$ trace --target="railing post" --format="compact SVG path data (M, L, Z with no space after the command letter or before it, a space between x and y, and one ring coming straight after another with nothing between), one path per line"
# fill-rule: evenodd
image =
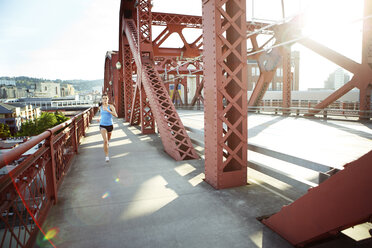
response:
M53 139L53 134L49 129L50 135L46 140L46 146L50 148L50 157L51 155L50 161L46 166L46 173L47 193L49 198L55 205L57 202L57 189L55 167L56 167L55 162L54 152Z
M72 122L72 127L74 131L74 134L72 138L73 138L73 143L74 151L77 155L78 151L78 145L79 143L77 130L76 119L75 116Z
M90 110L90 115L91 119L90 117L90 121L91 123L94 116L94 111L92 107Z
M83 123L82 132L84 138L86 135L85 128L86 130L86 120L85 122L86 118L85 119L86 114L84 112L82 115L82 125Z

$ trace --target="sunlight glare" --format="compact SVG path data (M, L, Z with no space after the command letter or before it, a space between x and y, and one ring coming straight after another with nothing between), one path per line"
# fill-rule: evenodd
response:
M174 169L179 175L184 176L190 173L195 170L195 169L196 168L191 165L187 163L186 163L184 164L183 164L179 166L178 166Z
M205 174L203 173L202 173L198 174L198 175L194 177L187 181L191 184L191 185L195 187L196 186L202 182L203 182L204 177L205 179Z
M328 45L342 44L346 48L352 46L358 46L360 38L357 36L361 36L362 21L353 24L351 23L363 17L363 1L361 0L352 1L344 0L332 0L328 1L316 0L308 1L304 11L304 26L302 30L304 35L310 35L312 39L319 41Z
M167 187L168 183L162 176L158 175L149 179L140 185L139 188L134 196L131 200L131 202L121 215L121 219L126 220L140 217L144 216L149 215L159 210L177 198L178 198L178 194L173 190Z

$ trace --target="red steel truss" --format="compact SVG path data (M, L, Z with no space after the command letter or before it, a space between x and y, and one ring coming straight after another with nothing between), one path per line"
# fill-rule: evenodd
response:
M367 62L366 55L364 55L369 53L365 51L368 49L363 46L363 55L362 64L357 63L330 49L310 39L305 39L299 42L305 46L321 55L349 71L353 73L354 75L350 81L343 86L337 90L324 100L315 106L314 108L319 109L325 108L344 95L351 90L356 87L360 90L360 119L364 119L368 114L371 109L371 101L372 79L372 70L371 66ZM309 112L309 115L313 115L319 112L321 110L313 110ZM366 34L363 36L367 36Z
M343 68L354 74L351 80L324 100L315 106L316 109L321 109L325 108L354 88L358 88L360 92L360 109L359 119L371 118L369 112L372 108L371 103L372 81L372 18L364 19L363 30L362 53L362 63L360 64L310 39L304 39L300 41L300 43ZM372 1L368 0L364 0L364 17L366 18L372 15ZM309 111L309 115L313 115L320 110Z
M124 76L124 95L125 119L128 123L130 120L131 113L133 98L133 91L134 83L132 79L133 69L132 64L132 56L129 45L124 43L122 51L123 57L123 64L124 68L123 72Z
M202 95L202 91L204 87L204 81L203 79L200 83L200 77L198 76L197 75L196 80L197 88L194 96L191 102L191 106L194 106L196 103L199 107L202 104L204 104L204 99Z
M133 125L139 125L140 123L140 114L141 110L140 97L140 89L139 85L137 85L134 91L134 96L132 104L131 114L130 119L130 124Z
M371 53L370 55L371 48L372 32L371 30L372 22L371 18L365 18L372 15L372 5L371 1L365 0L364 15L363 39L362 50L362 63L360 64L309 38L303 38L298 40L299 43L354 74L351 80L333 93L323 101L314 106L314 110L310 110L307 116L312 116L318 113L323 109L327 107L354 88L358 88L360 92L360 98L359 119L370 119L370 112L372 108L371 103L372 80ZM258 60L261 74L254 90L248 104L250 106L257 106L264 95L278 65L278 57L283 56L283 108L290 107L290 84L291 80L290 65L290 54L287 48L282 47L277 54L264 52L259 53L252 56L253 59ZM275 36L278 43L285 42L295 38L298 35L299 27L298 19L294 19L287 23L275 26ZM250 37L253 48L250 52L260 51L263 46L258 47L255 34ZM260 60L266 63L276 62L276 64L268 70L264 67Z
M152 18L150 1L138 1L137 10L133 9L133 1L122 1L120 13L125 13L120 18L123 33L120 35L125 35L137 67L137 83L133 101L131 117L131 123L138 122L138 118L134 118L139 111L142 132L144 129L153 131L155 121L157 122L157 126L162 140L165 151L176 160L192 159L198 157L194 149L183 125L170 99L167 91L158 73L155 68L154 53L152 48L151 29ZM132 18L137 16L137 24Z
M163 93L169 92L168 88L163 89L164 84L171 84L169 78L177 85L183 76L193 74L197 75L197 89L190 105L205 103L205 120L209 128L205 130L206 136L206 152L206 167L207 181L217 188L230 186L246 184L246 178L241 177L244 173L246 154L244 147L246 146L244 130L246 113L245 99L246 81L245 62L248 56L242 55L246 50L246 39L250 40L253 48L248 51L250 59L257 60L260 70L260 75L247 106L255 106L259 104L269 85L279 65L283 66L283 111L290 107L292 75L291 70L291 46L294 42L282 47L274 48L269 52L261 50L275 38L275 45L292 39L298 35L299 26L296 19L282 24L270 25L267 29L262 30L268 23L246 22L244 18L245 12L245 1L235 0L213 1L203 1L203 17L164 13L152 13L150 0L135 1L122 0L120 14L120 40L119 59L123 59L124 105L126 118L133 125L141 124L151 130L155 119L160 128L159 121L172 121L159 130L167 135L174 135L168 126L173 126L173 119L177 124L177 129L183 127L178 118L167 118L168 114L173 113L173 105L168 96L163 98ZM333 94L316 108L324 107L354 87L361 88L361 110L370 110L371 75L370 58L366 49L370 46L370 33L371 19L364 24L363 63L360 65L306 38L299 41L306 46L354 73L354 78L346 85ZM182 48L166 48L161 46L171 35L176 33L184 43ZM203 29L203 34L190 43L186 42L183 32L185 28ZM151 33L151 25L165 26L161 33L153 39ZM258 45L257 36L263 33L273 36L264 44ZM183 102L175 87L172 101ZM137 68L137 82L133 83L134 64ZM172 149L177 150L176 146L166 148L170 154ZM187 134L182 131L181 137L188 140ZM181 80L182 84L187 88L187 80ZM189 69L189 64L197 65L193 69ZM166 80L163 84L158 73ZM186 140L187 148L192 146ZM369 9L364 16L371 14ZM156 90L161 86L161 92ZM201 79L198 75L206 76Z
M286 47L283 47L282 51L283 57L283 97L282 95L283 103L283 108L287 108L291 107L291 90L292 86L291 81L292 83L291 63L291 49ZM285 113L289 113L288 112L284 110Z
M203 42L209 46L204 46L204 72L205 142L205 180L217 189L239 186L247 184L247 78L246 65L247 61L246 50L246 0L238 0L222 1L218 0L203 1Z

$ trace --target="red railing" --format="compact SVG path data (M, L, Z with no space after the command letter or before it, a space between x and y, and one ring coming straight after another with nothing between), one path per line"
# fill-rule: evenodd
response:
M57 202L57 192L69 168L73 157L78 151L78 147L81 137L85 136L85 131L97 111L96 107L87 110L77 115L71 119L42 133L8 152L0 155L0 169L8 166L15 161L22 159L22 155L36 145L40 146L35 153L28 156L6 175L0 176L0 209L1 213L0 218L0 247L32 247L35 242L39 230L45 235L48 230L42 230L41 227L51 206ZM49 242L44 239L43 242Z

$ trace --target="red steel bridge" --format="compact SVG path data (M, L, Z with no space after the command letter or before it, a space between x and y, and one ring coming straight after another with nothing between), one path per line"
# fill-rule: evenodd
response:
M140 125L143 134L154 133L156 124L166 152L176 160L195 159L197 155L173 104L175 98L180 97L177 93L170 98L168 94L169 75L176 74L172 81L176 90L180 83L187 87L187 74L204 75L201 81L197 75L196 92L191 104L201 100L204 106L205 180L215 188L219 189L247 185L247 117L248 107L256 107L262 99L280 63L283 67L283 93L282 110L285 115L291 106L291 45L297 42L354 74L350 81L307 112L305 116L313 116L354 88L358 88L360 92L359 120L370 119L372 83L372 1L364 0L364 14L362 56L362 64L357 63L343 55L301 34L301 16L276 24L269 24L246 21L246 0L202 0L202 16L193 16L165 13L156 13L151 11L152 5L150 0L142 0L136 1L122 0L120 8L119 51L107 53L105 63L105 78L104 91L113 96L119 115L132 125ZM299 246L371 219L372 215L372 198L368 197L371 187L368 181L372 172L372 151L363 157L348 166L325 183L314 189L300 199L263 222L292 243ZM247 59L257 60L261 73L250 98L247 100ZM161 46L172 34L177 34L183 42L183 48L165 48ZM202 34L189 44L182 30L187 28L202 29ZM268 42L259 46L257 37L262 34L271 35L275 41L270 50L266 48ZM152 26L164 26L163 31L156 37L152 36ZM361 194L346 193L345 188L352 188ZM333 212L334 207L343 208L338 215ZM251 42L253 48L247 51L247 39ZM323 207L316 207L321 200ZM188 69L190 64L194 65L192 70ZM330 194L335 197L327 199Z
M279 65L283 65L283 99L279 110L285 115L289 115L291 107L291 46L297 42L352 73L350 81L305 113L308 118L317 114L354 88L358 88L360 93L358 116L360 122L371 119L372 63L372 0L364 0L362 63L357 63L343 55L301 34L301 16L273 24L246 21L246 0L202 0L202 16L195 16L152 12L151 0L122 0L120 5L119 22L119 50L106 53L103 92L108 93L116 107L120 118L134 126L139 126L143 135L159 133L165 152L176 161L198 159L198 155L174 105L175 101L183 101L177 90L169 97L169 85L188 87L187 75L196 75L195 95L189 105L204 104L204 129L205 181L216 189L223 189L247 185L248 113L250 108L258 107ZM326 181L311 189L300 198L273 215L264 217L261 221L295 246L301 247L336 234L345 229L359 224L372 221L372 187L370 181L372 173L372 150L329 177ZM12 171L11 176L0 178L2 209L16 208L17 202L10 202L13 196L25 191L42 197L30 205L24 201L25 206L32 206L18 216L26 215L43 222L48 208L57 202L57 191L79 143L95 111L90 109L72 120L44 133L36 139L9 153L0 156L1 168L20 156L25 150L41 141L46 140L41 150L25 161L30 165L38 161L41 167L21 167ZM261 72L251 97L247 99L247 60L256 60ZM11 181L27 172L30 177L47 178L40 192L26 186L18 187L22 181ZM183 43L183 48L167 48L162 46L172 34L177 34ZM202 34L190 43L182 31L189 28L202 30ZM30 246L35 239L35 225L27 231L31 238L26 242L21 242L19 237L13 235L17 242ZM155 38L152 34L152 26L164 26L163 31ZM11 230L11 218L4 212L2 222ZM263 34L272 36L265 44L259 44L258 37ZM72 147L73 152L65 152L65 146ZM252 49L247 49L247 40L252 44ZM46 203L40 208L43 198Z

